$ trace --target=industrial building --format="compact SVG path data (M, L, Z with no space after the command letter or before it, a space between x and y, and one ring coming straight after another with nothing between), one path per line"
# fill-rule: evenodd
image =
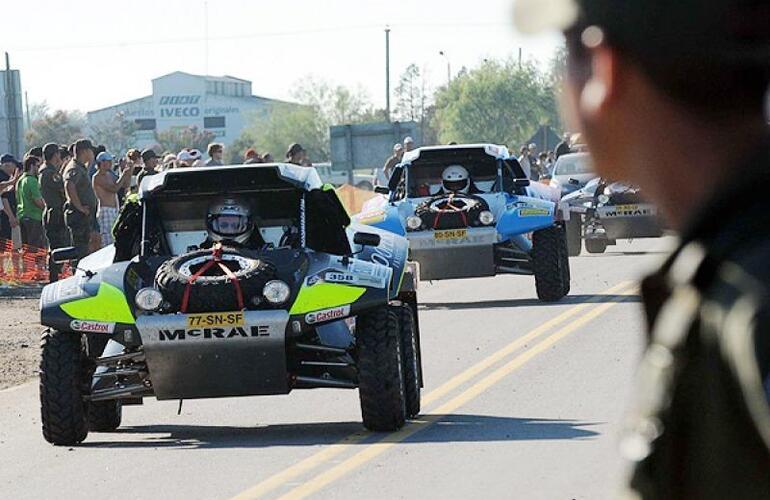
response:
M265 116L273 105L282 101L252 95L252 82L230 76L219 77L196 75L178 71L152 79L152 94L147 96L87 113L88 125L93 126L112 119L120 113L126 119L133 120L138 127L134 138L137 147L146 147L156 144L155 134L166 130L193 126L214 133L217 141L228 145L238 138L252 116Z

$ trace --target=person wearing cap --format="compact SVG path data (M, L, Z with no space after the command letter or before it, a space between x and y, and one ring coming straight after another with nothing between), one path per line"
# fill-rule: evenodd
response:
M404 152L408 152L414 150L415 148L415 144L413 138L410 136L408 136L404 138L403 144Z
M177 167L182 168L191 167L194 160L188 149L183 149L178 153L176 157Z
M61 151L67 152L67 148L62 148L54 143L48 143L43 148L43 156L44 162L38 173L38 178L40 185L40 192L45 204L43 215L43 225L49 250L71 246L69 232L65 224L63 211L65 200L63 180L60 172L62 164ZM49 279L51 283L57 281L61 266L52 261L49 253Z
M0 159L0 185L0 194L9 189L13 189L18 178L21 174L16 167L17 163L13 155L8 154L4 154ZM9 176L13 174L13 178Z
M149 148L141 152L141 159L143 163L143 167L137 176L137 186L140 186L142 181L145 177L154 175L157 173L156 168L159 158L153 149Z
M205 163L206 166L220 166L224 165L223 160L224 146L220 143L212 143L208 145L207 152L209 159Z
M74 157L64 169L63 177L66 200L64 211L65 224L69 228L72 245L78 249L79 258L85 257L89 252L89 245L92 233L96 232L96 208L97 200L88 175L87 166L94 160L93 147L90 141L86 139L80 139L74 143Z
M119 204L118 193L129 188L131 180L131 166L126 162L121 162L120 176L116 180L112 171L114 156L107 151L99 153L96 157L97 171L92 180L92 185L98 201L97 216L99 227L102 247L112 244L113 240L112 229L119 214Z
M38 178L38 169L41 162L40 158L36 156L27 156L24 161L23 173L17 182L16 188L17 198L17 215L21 232L22 244L41 249L46 248L43 227L43 211L45 204L41 194Z
M641 362L636 397L620 449L629 463L629 481L622 498L667 499L765 499L770 497L770 271L770 196L770 135L764 111L770 78L770 7L765 0L679 0L517 0L514 16L521 32L555 28L565 32L568 50L564 93L568 116L589 146L598 175L635 183L662 211L669 225L681 234L677 247L659 270L644 280L641 289L649 331L648 344Z
M292 143L289 147L286 154L286 162L297 165L301 165L306 158L306 151L301 145L297 143Z

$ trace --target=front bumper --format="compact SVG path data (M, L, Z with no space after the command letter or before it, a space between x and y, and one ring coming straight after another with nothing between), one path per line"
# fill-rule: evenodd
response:
M157 399L185 399L253 395L285 394L290 391L286 360L286 330L290 315L285 311L248 311L241 313L213 313L207 316L240 315L227 317L222 321L199 321L191 318L206 316L198 314L141 315L135 322L141 336L152 388Z
M410 245L410 260L417 262L419 266L421 280L437 280L491 276L495 276L494 246L498 241L498 236L495 228L467 228L466 236L462 238L442 239L436 239L436 231L431 230L407 233Z

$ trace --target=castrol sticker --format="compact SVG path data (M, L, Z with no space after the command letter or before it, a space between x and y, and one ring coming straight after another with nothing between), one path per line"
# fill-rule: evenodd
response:
M94 321L74 320L70 322L70 328L74 331L89 333L102 333L109 334L114 332L115 323L100 322Z

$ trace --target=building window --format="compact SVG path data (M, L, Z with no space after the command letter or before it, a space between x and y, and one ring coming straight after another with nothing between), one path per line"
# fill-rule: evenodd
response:
M207 93L211 93L211 94L215 93L215 82L211 81L207 81Z
M156 129L156 119L136 119L134 121L137 126L139 131L154 130Z
M204 117L204 129L224 128L226 127L225 120L225 116L219 116L217 117Z

